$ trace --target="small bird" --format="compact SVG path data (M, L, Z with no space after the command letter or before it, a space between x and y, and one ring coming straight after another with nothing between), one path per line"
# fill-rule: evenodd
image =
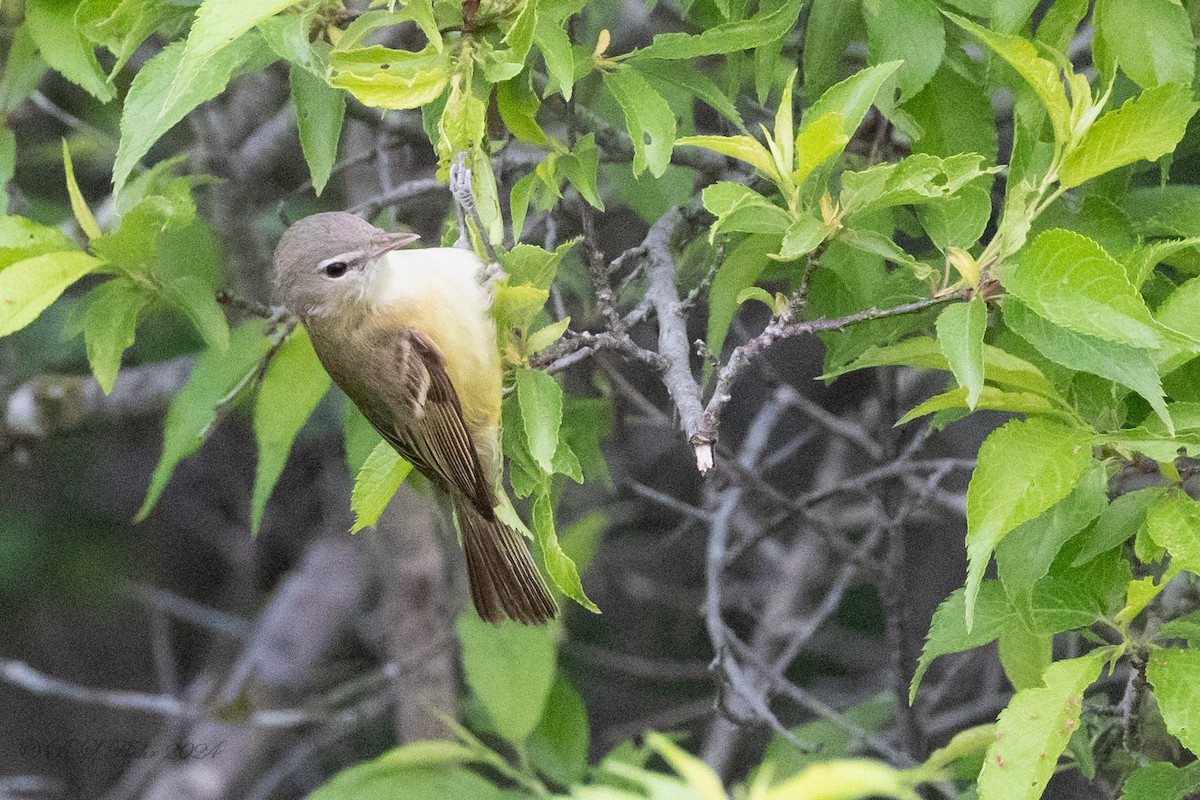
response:
M411 233L389 233L348 212L326 212L301 219L286 230L274 254L275 288L283 305L301 320L325 369L383 438L421 473L450 495L459 525L473 603L481 618L497 624L506 617L525 624L542 624L555 616L557 608L521 534L498 519L495 510L501 493L502 457L500 448L501 368L489 295L481 281L483 263L471 251L455 248L400 249L420 237Z

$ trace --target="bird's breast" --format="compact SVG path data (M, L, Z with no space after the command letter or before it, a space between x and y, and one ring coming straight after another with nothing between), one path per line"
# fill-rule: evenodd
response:
M416 250L393 251L380 259L364 299L369 303L376 324L386 327L411 327L426 336L442 352L448 374L459 396L466 420L473 429L499 424L501 396L501 368L487 292L479 281L480 261L472 252L458 248L428 248Z

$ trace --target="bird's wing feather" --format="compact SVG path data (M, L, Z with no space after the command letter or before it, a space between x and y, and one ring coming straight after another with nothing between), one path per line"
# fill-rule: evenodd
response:
M388 329L386 346L396 361L397 386L389 402L404 405L388 415L391 424L385 427L372 420L380 434L418 470L468 499L487 520L493 518L494 488L491 479L482 467L465 421L458 395L446 371L444 357L433 342L413 328Z

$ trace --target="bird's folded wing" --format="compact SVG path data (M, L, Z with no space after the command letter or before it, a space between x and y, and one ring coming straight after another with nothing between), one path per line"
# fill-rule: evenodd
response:
M434 343L413 328L388 330L389 342L383 343L395 359L395 385L388 402L398 405L390 415L391 425L381 425L382 420L371 420L384 439L421 472L468 499L486 519L493 519L494 489L490 475L484 471L466 425L458 395L446 371L444 357Z

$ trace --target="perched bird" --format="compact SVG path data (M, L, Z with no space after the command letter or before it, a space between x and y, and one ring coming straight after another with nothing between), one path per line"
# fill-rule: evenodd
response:
M482 619L496 624L507 617L525 624L541 624L555 616L556 607L521 534L498 519L494 510L501 496L502 458L500 449L501 369L488 293L481 282L483 264L471 251L455 248L399 249L419 238L413 233L389 233L347 212L314 214L295 223L284 233L273 258L278 299L303 322L323 366L384 439L420 472L449 494L456 512L474 605Z

